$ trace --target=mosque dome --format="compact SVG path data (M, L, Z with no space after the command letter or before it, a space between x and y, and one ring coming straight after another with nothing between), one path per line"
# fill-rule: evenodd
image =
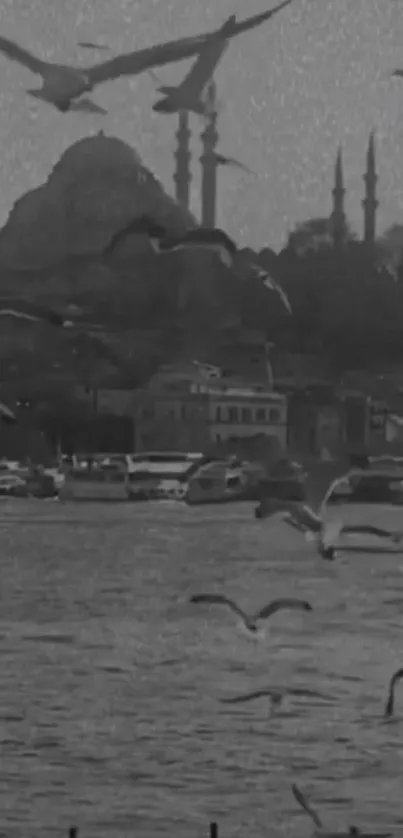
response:
M123 141L115 137L109 137L101 132L77 142L65 151L42 186L25 194L16 203L5 226L0 232L0 262L16 269L33 269L62 263L73 256L95 256L102 254L115 232L137 216L147 214L174 232L197 224L189 211L176 202L164 189L163 185L143 163L138 153Z
M51 177L66 177L73 180L85 173L86 177L106 170L113 175L123 172L132 171L137 168L141 170L144 168L140 157L137 152L121 139L114 137L108 137L101 130L97 135L84 138L76 142L65 151L53 169Z

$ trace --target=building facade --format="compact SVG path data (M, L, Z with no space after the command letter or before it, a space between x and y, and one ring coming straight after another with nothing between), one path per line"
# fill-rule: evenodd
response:
M148 449L204 450L214 447L246 447L241 444L261 436L267 439L279 449L285 451L287 442L287 400L285 396L272 391L262 385L253 385L221 378L209 378L198 372L179 372L172 370L157 374L147 387L136 395L135 421L136 429L136 449L140 451Z

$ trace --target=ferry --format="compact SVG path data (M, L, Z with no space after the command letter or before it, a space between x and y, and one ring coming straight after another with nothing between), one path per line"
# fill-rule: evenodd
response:
M403 462L396 458L370 458L367 467L352 469L342 476L333 481L326 493L322 503L320 512L323 523L335 534L331 544L338 550L360 550L368 552L403 552ZM341 532L343 526L369 528L360 532ZM393 538L387 537L387 533L391 533Z
M127 482L128 466L127 455L82 454L74 456L71 465L64 465L64 481L59 489L59 500L96 501L129 501Z
M182 452L158 452L152 451L128 456L129 461L128 465L127 488L129 499L135 501L162 499L184 500L188 489L188 482L191 477L207 459L202 453Z

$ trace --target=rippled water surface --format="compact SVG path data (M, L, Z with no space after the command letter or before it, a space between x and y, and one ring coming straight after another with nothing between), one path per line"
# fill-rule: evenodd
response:
M174 504L124 505L65 504L3 500L0 505L1 582L0 587L0 829L8 836L64 835L68 826L77 823L83 836L164 835L194 837L207 835L208 821L217 820L222 838L241 836L311 836L311 823L292 798L290 783L297 782L333 829L346 824L393 829L395 836L403 833L403 694L396 699L402 715L387 725L382 719L387 681L396 667L403 665L403 555L350 555L332 564L318 559L312 545L279 522L255 521L248 505L191 509ZM225 591L251 611L278 595L302 596L312 603L314 612L280 612L270 619L264 637L251 638L225 608L189 604L192 592ZM290 697L271 714L265 699L238 705L221 704L221 699L267 685L315 688L331 700Z

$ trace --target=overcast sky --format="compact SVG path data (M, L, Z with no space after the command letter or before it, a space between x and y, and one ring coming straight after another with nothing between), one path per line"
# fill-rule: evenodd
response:
M257 179L236 170L220 169L217 223L244 244L280 248L289 231L299 220L330 213L334 158L339 144L343 146L347 194L346 201L348 216L359 234L362 230L363 173L368 135L373 128L376 134L379 181L379 231L403 218L403 80L389 78L391 69L403 65L403 3L398 0L298 0L258 30L244 34L231 43L216 76L223 109L219 122L222 152L236 157L258 173ZM38 78L0 55L1 72L0 115L0 223L4 222L16 198L44 180L63 150L74 141L102 129L135 145L146 163L172 193L175 117L155 114L150 109L156 97L154 82L147 76L111 83L97 89L93 97L110 111L107 117L59 113L24 94L24 86L35 88ZM76 43L81 38L108 42L114 51L143 47L162 40L216 28L232 12L241 18L276 4L262 0L38 0L0 0L0 31L41 55L61 62L90 63L107 55L78 50ZM191 208L199 216L199 145L200 121L194 116L194 176ZM189 64L185 62L158 71L166 83L179 80Z

